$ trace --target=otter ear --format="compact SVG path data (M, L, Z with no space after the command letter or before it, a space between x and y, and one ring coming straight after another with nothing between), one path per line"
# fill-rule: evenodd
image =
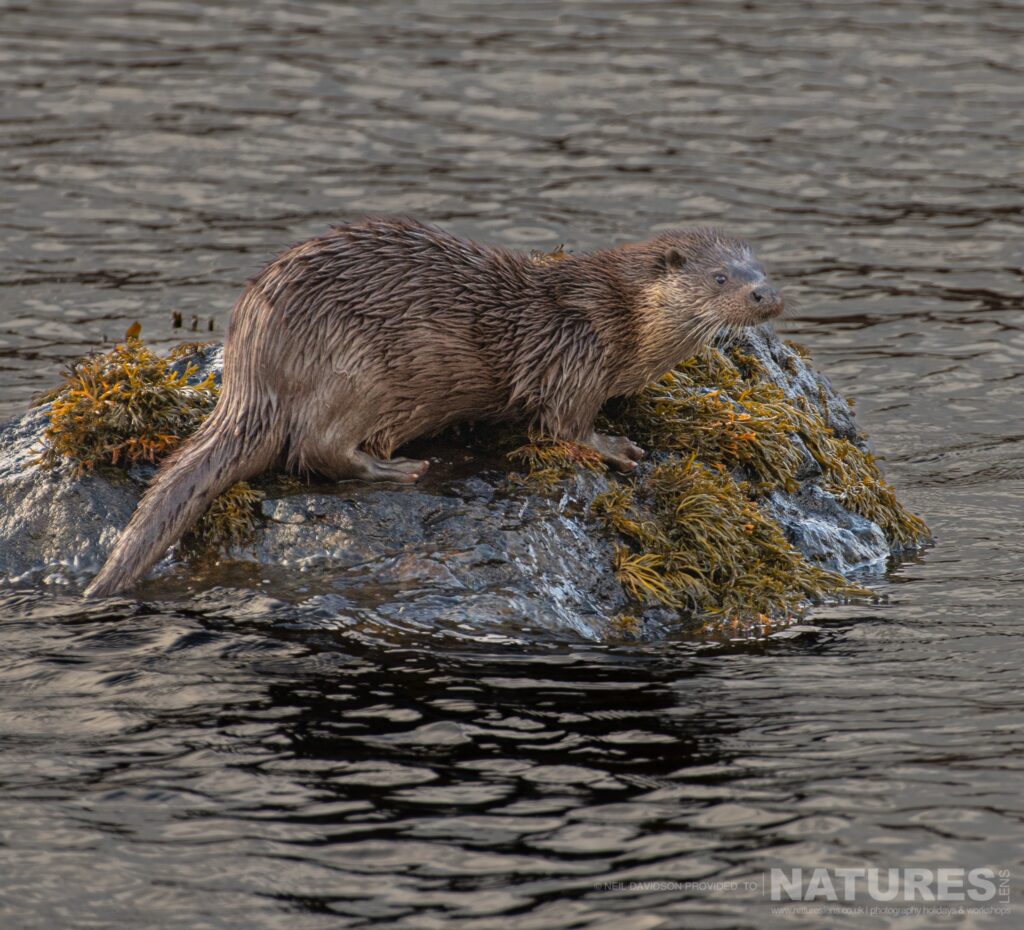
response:
M686 263L686 258L675 246L667 248L662 257L662 263L664 268L668 271L676 271L683 267Z

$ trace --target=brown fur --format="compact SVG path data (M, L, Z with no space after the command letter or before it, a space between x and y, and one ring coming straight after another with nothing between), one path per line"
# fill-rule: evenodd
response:
M437 432L456 421L523 419L540 433L593 445L611 464L628 471L643 453L626 439L595 434L593 420L607 398L633 393L697 350L722 328L749 325L778 314L782 304L746 244L710 229L667 232L639 244L542 261L509 250L484 246L407 219L371 219L339 227L283 252L250 282L234 308L225 345L222 395L213 414L160 471L87 595L112 594L138 579L227 486L275 465L337 479L351 477L415 481L428 463L388 457L410 439Z

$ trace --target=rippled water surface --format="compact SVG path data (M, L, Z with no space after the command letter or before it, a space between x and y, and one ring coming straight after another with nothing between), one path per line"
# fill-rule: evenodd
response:
M272 252L346 217L383 212L415 214L476 238L528 248L624 242L670 224L723 223L754 241L795 305L781 328L806 345L858 409L904 499L931 522L938 545L889 574L879 606L818 610L805 634L753 643L705 645L690 638L625 648L552 640L525 646L458 631L406 638L293 624L269 599L212 592L181 609L91 605L54 590L0 591L4 659L0 664L0 924L5 928L564 928L1020 926L1020 917L995 910L959 917L773 913L760 883L771 866L991 867L1010 871L1011 904L1024 896L1022 481L1024 8L1012 2L399 3L71 2L0 4L0 415L14 415L54 382L64 361L119 335L136 318L160 345L181 340L172 313L222 328L241 285Z

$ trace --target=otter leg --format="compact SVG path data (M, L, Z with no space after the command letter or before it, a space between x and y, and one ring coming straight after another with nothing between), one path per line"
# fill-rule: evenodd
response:
M289 461L291 468L298 472L315 474L334 480L356 479L410 483L419 479L429 468L429 461L404 458L381 459L353 446L334 431L323 430L316 435L316 440L294 445Z
M429 468L429 461L404 458L395 458L387 460L377 458L359 450L354 450L350 455L347 465L348 477L360 478L366 480L389 481L412 483L418 480Z
M601 406L611 393L596 380L581 379L585 373L599 371L603 362L603 351L592 331L585 329L577 334L575 356L550 372L548 382L541 387L544 400L537 418L541 433L574 441L594 448L607 464L625 473L635 471L638 461L646 453L624 436L610 436L596 432L593 426Z
M593 430L593 422L596 417L598 404L596 402L591 409L576 410L566 405L545 411L539 419L540 431L544 434L577 442L595 449L606 463L621 472L628 473L636 469L638 461L644 457L645 451L624 436L610 436Z
M643 458L645 454L644 450L624 436L611 436L592 431L582 442L593 448L601 454L605 462L623 472L630 472L636 469L638 461Z
M600 454L604 462L621 472L628 473L636 469L638 461L644 457L645 451L625 436L611 436L597 432L592 427L574 426L569 419L549 416L541 419L540 424L542 433L582 444L591 447ZM592 416L589 423L593 423Z

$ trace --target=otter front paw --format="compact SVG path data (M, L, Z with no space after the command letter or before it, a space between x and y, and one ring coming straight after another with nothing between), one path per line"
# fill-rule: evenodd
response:
M626 474L636 469L638 461L644 457L645 452L625 436L610 436L594 432L586 443L598 451L606 463Z

